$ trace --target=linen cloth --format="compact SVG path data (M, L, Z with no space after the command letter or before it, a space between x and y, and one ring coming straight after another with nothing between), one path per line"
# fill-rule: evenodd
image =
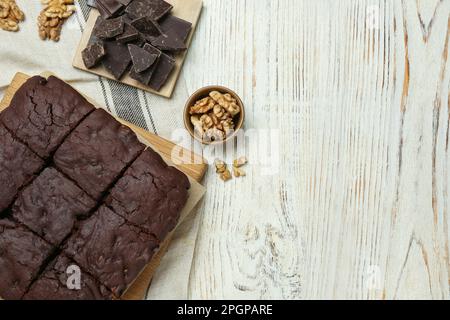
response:
M92 98L112 113L149 131L169 139L173 130L183 127L182 116L184 103L188 97L187 88L182 74L171 99L164 98L106 79L72 68L72 61L91 8L87 4L87 0L76 0L76 13L69 18L64 24L59 42L43 41L39 38L37 28L37 17L42 9L42 5L39 0L16 0L18 4L26 16L26 20L20 24L20 31L16 33L0 30L0 96L3 96L5 90L17 72L21 72L31 75L39 74L45 71L49 71L71 84L82 93ZM165 255L148 291L147 298L156 299L187 299L189 279L198 228L198 217L194 211L176 231L167 254Z

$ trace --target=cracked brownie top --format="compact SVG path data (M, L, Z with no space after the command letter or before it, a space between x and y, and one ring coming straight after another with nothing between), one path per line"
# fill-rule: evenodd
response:
M66 178L54 168L47 168L34 180L32 184L23 190L14 204L12 208L12 213L13 217L21 222L40 236L49 242L55 245L59 245L72 231L78 219L88 216L90 210L96 206L96 202L70 180Z
M98 199L119 176L126 167L130 163L143 151L144 145L139 142L134 132L127 127L122 125L105 111L101 109L97 109L84 120L70 135L57 151L54 157L54 161L56 166L76 182L80 187L95 199Z
M130 222L143 228L147 231L153 234L162 242L167 235L176 225L179 219L181 210L184 206L188 197L189 181L185 175L175 168L168 166L158 154L150 149L146 149L129 168L111 191L109 196L107 197L106 202L114 211Z
M0 122L0 181L2 186L0 194L0 214L13 202L16 195L21 187L28 183L31 178L43 167L44 163L41 159L30 150L11 135L4 126Z
M86 270L112 291L118 298L123 293L141 272L150 261L158 247L157 241L150 235L133 226L127 224L125 220L113 212L104 205L93 216L81 224L79 230L75 233L69 239L65 248L64 252L75 260L80 266Z
M45 260L49 257L52 251L52 247L43 240L18 224L9 220L0 220L0 295L3 299L14 300L20 299L26 291L34 278L38 273Z
M77 264L61 253L56 259L51 262L44 272L25 295L22 299L27 300L109 300L114 298L111 292L86 272L77 266ZM69 278L72 274L79 277L79 287L69 287L69 285L74 285ZM72 270L80 274L68 272ZM70 269L74 267L76 269Z
M0 120L12 133L42 158L48 158L69 133L84 117L95 109L86 99L70 86L56 77L50 76L47 80L39 75L31 78L17 91L12 100L9 107L1 113Z

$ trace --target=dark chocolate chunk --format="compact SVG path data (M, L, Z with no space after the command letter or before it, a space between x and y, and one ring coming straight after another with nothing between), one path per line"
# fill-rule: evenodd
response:
M157 249L159 244L156 239L152 236L131 225L127 224L125 220L105 206L102 206L92 217L82 223L77 232L72 235L68 240L66 245L63 249L65 254L74 259L82 268L86 270L96 278L117 296L120 297L151 260Z
M129 23L125 23L124 26L124 32L120 35L116 37L116 40L120 43L126 43L137 40L139 37L139 31L130 24Z
M78 124L82 119L96 108L74 89L66 83L51 75L47 80L41 77L35 77L31 78L17 91L12 100L9 107L0 114L0 121L10 130L12 134L25 143L28 147L42 158L48 159L66 137Z
M157 66L155 70L149 83L149 85L153 90L159 91L166 82L175 66L175 60L167 55L163 53L161 53Z
M26 188L21 192L18 198L12 207L12 211L13 217L50 243L57 246L71 233L76 223L79 219L87 217L91 209L95 207L96 203L83 191L63 175L53 168L47 168Z
M115 0L121 3L122 5L126 6L130 4L130 2L134 1L132 0Z
M192 29L192 23L189 22L179 18L172 15L168 15L162 19L160 23L161 30L165 33L169 32L169 30L173 30L179 37L185 43Z
M151 39L154 38L158 37L162 34L162 30L160 28L158 23L154 20L149 17L143 17L135 19L132 23L131 23L134 27L145 35L150 37Z
M131 62L131 57L127 45L112 40L110 41L105 41L104 43L106 54L102 61L103 66L117 79L121 78L127 70Z
M136 45L140 47L141 47L147 42L145 36L141 33L139 33L139 35L137 39L131 42L131 43Z
M143 48L151 54L157 55L157 61L149 68L143 72L139 73L138 73L132 68L130 72L130 77L146 85L148 85L157 66L159 62L159 58L161 54L161 51L147 43L146 43Z
M113 295L106 287L101 284L90 275L79 267L76 263L64 255L61 254L47 266L43 274L40 275L23 298L25 300L110 300L115 299ZM80 278L80 288L73 288L68 286L71 282L67 283L71 274L69 271L74 267L81 271Z
M103 18L107 19L117 15L118 14L122 11L124 7L119 1L115 0L96 0L97 8L101 14Z
M98 2L96 2L96 7L100 14L100 17L103 19L107 19L111 17L111 15L109 11L102 5Z
M8 300L16 300L21 299L32 282L37 275L46 259L50 257L53 249L49 244L23 227L16 223L8 220L0 220L0 298Z
M184 50L187 48L184 42L177 33L173 30L168 30L167 32L152 40L151 44L161 50L174 51L179 51Z
M11 205L20 189L31 180L34 176L44 165L44 161L42 160L24 145L15 139L0 122L0 182L1 186L0 197L0 214Z
M125 10L133 19L149 16L157 21L171 11L173 7L172 5L162 0L135 0L129 4Z
M99 38L95 36L94 32L91 32L90 38L89 39L88 44L92 44L98 42L102 43L102 40ZM101 17L103 16L98 16L94 25L93 30L94 30L105 20Z
M158 55L149 53L148 51L138 46L132 44L128 45L133 64L133 68L135 72L140 73L146 70L152 66L158 58Z
M95 66L105 55L106 54L104 48L103 44L99 42L98 42L91 44L82 51L82 55L83 61L86 67L90 69L91 68Z
M185 204L188 198L188 190L190 187L189 179L181 172L175 168L167 165L159 154L148 148L139 157L124 174L124 175L117 183L106 200L107 205L128 221L144 229L151 234L153 234L162 242L178 223L181 211Z
M95 36L101 39L109 39L114 37L123 33L124 27L124 21L122 17L118 17L118 18L111 19L107 19L102 21L94 28L93 32Z
M103 109L97 109L84 120L80 124L70 135L58 149L54 157L55 166L74 181L87 193L97 201L101 196L120 175L123 170L143 151L144 145L138 141L136 134L129 128L123 125Z

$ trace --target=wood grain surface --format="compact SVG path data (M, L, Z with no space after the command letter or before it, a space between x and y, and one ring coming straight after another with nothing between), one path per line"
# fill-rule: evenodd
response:
M279 171L272 176L262 174L262 169L257 163L246 167L248 177L223 184L211 169L206 182L209 191L200 213L202 217L190 282L190 298L245 298L318 299L339 298L370 299L390 299L417 298L449 299L449 208L450 198L449 101L450 65L448 60L450 0L354 0L350 1L320 0L205 0L203 13L182 76L190 92L209 84L221 84L235 90L243 98L247 113L246 128L279 129Z
M124 300L141 300L145 298L153 276L169 246L173 235L173 231L161 245L158 252L151 261L145 268L126 292L122 298ZM117 119L132 129L150 144L157 151L165 158L177 161L178 160L173 158L172 149L176 146L171 142L161 138L125 121L118 118ZM184 172L196 181L200 183L205 174L207 166L202 158L192 152L185 149L181 149L179 155L184 158L184 154L188 154L190 158L195 160L199 164L194 164L186 163L178 165L177 168ZM16 91L29 79L28 75L18 72L12 80L10 85L6 90L2 100L0 102L0 112L8 107ZM195 192L199 192L198 188L193 186L191 181L191 192ZM49 72L44 72L42 76L47 77L52 74ZM188 208L190 200L186 206ZM190 213L185 211L185 215ZM194 188L198 191L193 191ZM191 198L194 195L191 193ZM190 208L193 208L192 203Z

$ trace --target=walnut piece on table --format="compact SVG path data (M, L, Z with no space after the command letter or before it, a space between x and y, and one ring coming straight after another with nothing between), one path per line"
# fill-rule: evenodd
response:
M38 27L39 35L42 40L46 40L48 39L56 42L60 40L60 36L62 27L64 23L75 11L74 0L41 0L41 3L45 5L44 9L43 9L38 17Z
M14 32L19 31L19 23L25 20L25 15L18 6L14 0L0 0L0 28L6 31Z

